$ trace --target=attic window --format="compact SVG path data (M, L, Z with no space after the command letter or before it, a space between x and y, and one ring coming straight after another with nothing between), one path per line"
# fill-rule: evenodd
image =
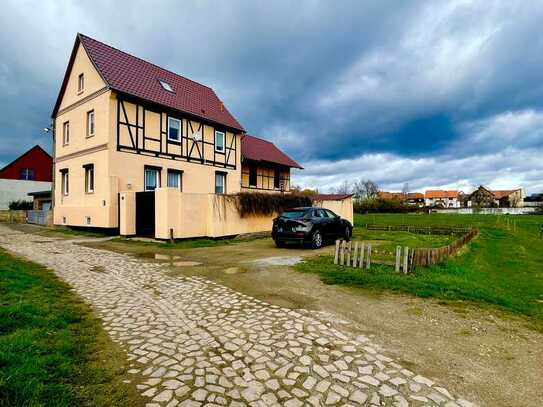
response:
M174 92L170 84L164 81L159 79L160 80L158 80L163 89L169 92L175 93Z

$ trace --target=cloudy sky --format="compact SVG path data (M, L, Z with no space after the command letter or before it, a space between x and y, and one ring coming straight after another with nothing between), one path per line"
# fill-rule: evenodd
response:
M330 190L345 180L372 179L384 190L401 190L405 182L411 191L434 187L457 188L466 191L479 183L495 188L525 187L530 193L543 191L543 1L508 0L384 1L185 1L157 2L146 1L7 1L0 16L0 166L38 142L50 151L50 140L40 130L47 125L77 31L85 34L213 87L235 116L251 134L270 139L307 168L293 175L296 184Z

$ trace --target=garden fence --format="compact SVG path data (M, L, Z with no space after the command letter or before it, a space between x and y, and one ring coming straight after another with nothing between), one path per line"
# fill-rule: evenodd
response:
M447 246L435 248L413 248L397 246L394 252L375 248L369 243L354 241L336 240L334 264L363 269L370 269L372 264L382 264L394 266L396 271L406 273L412 271L417 267L424 267L440 263L456 253L479 233L477 229L410 226L406 225L367 225L368 229L373 230L398 231L407 231L411 233L456 235L460 236Z

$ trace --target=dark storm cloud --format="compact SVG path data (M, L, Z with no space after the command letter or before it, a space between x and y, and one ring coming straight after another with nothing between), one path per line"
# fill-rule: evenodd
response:
M539 27L543 17L543 6L537 2L513 1L418 1L405 2L389 1L361 2L261 2L247 1L211 2L141 1L119 2L8 2L0 19L0 139L5 147L0 150L0 162L6 162L23 149L39 142L47 147L46 137L39 132L48 122L76 32L81 32L213 87L250 133L270 138L304 164L307 169L294 179L302 184L332 187L348 176L367 179L370 175L385 187L396 187L407 181L420 187L459 184L509 182L539 188L542 164L532 158L542 155L541 115L543 111L543 39ZM504 174L504 153L513 151L534 167L511 163ZM362 164L366 161L381 168L374 170ZM450 163L438 172L439 163Z

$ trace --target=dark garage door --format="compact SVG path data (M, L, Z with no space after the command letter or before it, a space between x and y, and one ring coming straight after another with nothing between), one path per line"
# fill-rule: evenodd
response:
M136 192L136 235L142 236L155 237L155 196L154 191L147 191L145 192Z

